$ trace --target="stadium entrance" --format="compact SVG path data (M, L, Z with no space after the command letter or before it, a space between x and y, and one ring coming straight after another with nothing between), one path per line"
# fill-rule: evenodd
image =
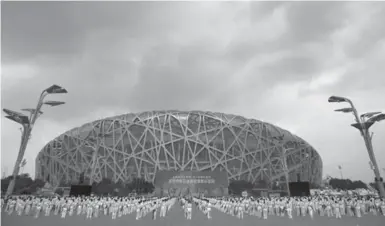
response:
M213 171L158 171L156 174L154 183L155 189L155 193L159 196L190 196L188 195L197 196L203 195L208 196L221 196L228 195L228 186L229 184L227 174L226 172L222 172L218 170Z

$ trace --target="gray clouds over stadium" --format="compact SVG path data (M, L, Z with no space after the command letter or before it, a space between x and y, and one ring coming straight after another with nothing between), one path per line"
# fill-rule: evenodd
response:
M68 104L55 108L45 107L43 115L36 124L26 155L27 163L25 172L33 174L36 155L46 143L67 130L98 119L123 113L166 109L215 111L241 115L250 118L261 119L288 130L308 141L322 155L325 175L339 176L338 165L342 166L345 177L367 181L373 180L365 147L359 133L349 125L353 122L353 116L334 113L334 109L343 107L343 104L329 104L326 99L331 95L349 96L361 111L385 111L385 25L385 3L379 2L150 2L3 2L2 7L2 106L14 110L35 106L40 91L53 84L60 84L69 91L68 95L49 96L55 100L63 100ZM3 171L6 167L10 173L16 158L20 137L18 125L7 120L2 120L1 145ZM375 151L381 167L385 167L385 123L373 126Z

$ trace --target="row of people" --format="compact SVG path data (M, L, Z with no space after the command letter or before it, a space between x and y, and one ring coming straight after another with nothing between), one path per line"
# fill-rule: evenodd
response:
M211 206L226 214L242 219L246 214L264 219L268 219L268 216L274 215L283 217L286 216L292 220L294 214L298 217L306 217L307 215L313 218L315 214L322 216L341 218L344 216L357 217L359 218L366 214L379 215L385 216L385 200L380 198L348 197L317 196L319 197L303 197L291 198L287 197L281 198L236 198L232 197L212 198L192 198L198 209L206 215L208 219L211 219ZM186 208L185 212L188 219L191 219L191 204L185 204ZM186 201L181 202L185 203Z
M210 202L213 203L215 208L222 212L242 219L245 214L256 216L260 218L267 219L269 215L286 216L289 218L293 218L293 213L300 217L300 216L304 217L308 215L313 218L315 214L322 216L341 218L344 216L351 216L360 217L366 214L381 215L385 216L385 200L378 198L371 198L369 199L361 197L341 197L320 196L316 197L291 198L287 197L281 198L259 198L255 199L251 198L228 198L210 199Z
M14 196L7 200L1 199L1 210L10 215L14 213L20 216L23 215L33 216L37 218L43 214L44 216L59 215L63 218L75 215L84 215L87 219L100 216L101 215L110 215L112 219L134 213L136 214L137 221L151 212L156 215L159 209L159 214L162 218L166 216L167 211L169 211L174 204L175 198L166 197L160 198L152 197L154 198L137 197L133 198L129 197L119 198L121 197L64 197L44 198L29 196Z
M351 216L360 217L365 214L380 215L385 216L385 200L378 198L317 196L315 197L304 197L262 198L220 197L213 198L183 197L153 197L149 198L143 197L66 197L44 198L29 196L14 196L7 200L1 199L1 209L9 214L26 215L31 215L37 218L43 214L48 217L50 214L59 215L63 218L75 215L83 215L87 218L99 217L101 215L109 215L113 219L135 213L137 221L151 212L154 220L159 216L164 218L178 200L184 211L186 219L192 219L193 205L198 211L202 211L208 219L211 219L211 210L214 208L226 214L242 219L246 214L264 219L274 215L291 218L295 215L298 217L303 217L316 215L339 218L346 216Z

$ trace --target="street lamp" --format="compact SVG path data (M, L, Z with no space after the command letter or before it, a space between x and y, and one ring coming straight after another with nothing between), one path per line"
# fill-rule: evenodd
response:
M13 171L12 178L7 189L6 195L8 196L12 194L14 189L15 184L17 175L18 175L20 170L20 166L23 160L26 148L27 148L28 142L30 138L33 127L37 119L42 113L41 109L44 104L52 106L56 106L64 104L64 102L52 101L48 101L44 102L44 98L49 94L62 94L67 93L67 90L57 85L53 85L42 91L35 109L26 108L22 110L30 113L29 117L21 113L17 112L7 109L2 109L7 115L5 117L22 125L23 129L22 130L21 144L20 145L18 155L14 167Z
M362 137L363 137L368 154L369 158L373 165L373 169L375 176L375 180L379 189L380 195L381 197L385 197L385 191L383 183L381 180L381 176L373 149L372 140L372 135L369 131L369 128L376 122L381 121L385 119L385 115L381 112L371 112L363 114L360 117L352 101L348 98L335 96L331 96L327 102L334 103L346 102L350 104L350 110L340 111L345 113L352 112L355 118L356 123L350 125L361 131L360 132Z

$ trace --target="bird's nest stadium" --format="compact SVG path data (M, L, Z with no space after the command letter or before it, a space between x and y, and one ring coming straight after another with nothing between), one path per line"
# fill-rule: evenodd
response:
M261 180L272 182L285 180L285 172L289 172L289 181L296 181L299 174L302 180L316 184L320 184L322 179L322 161L320 155L307 142L285 130L268 123L235 115L220 113L197 111L171 111L153 111L138 113L133 113L111 117L89 123L64 133L50 142L41 150L36 159L36 178L47 180L53 185L64 182L71 182L84 173L86 180L92 177L92 181L99 182L104 178L109 178L116 182L126 182L138 176L152 182L157 171L164 170L197 171L226 170L229 180L245 180L255 183Z

